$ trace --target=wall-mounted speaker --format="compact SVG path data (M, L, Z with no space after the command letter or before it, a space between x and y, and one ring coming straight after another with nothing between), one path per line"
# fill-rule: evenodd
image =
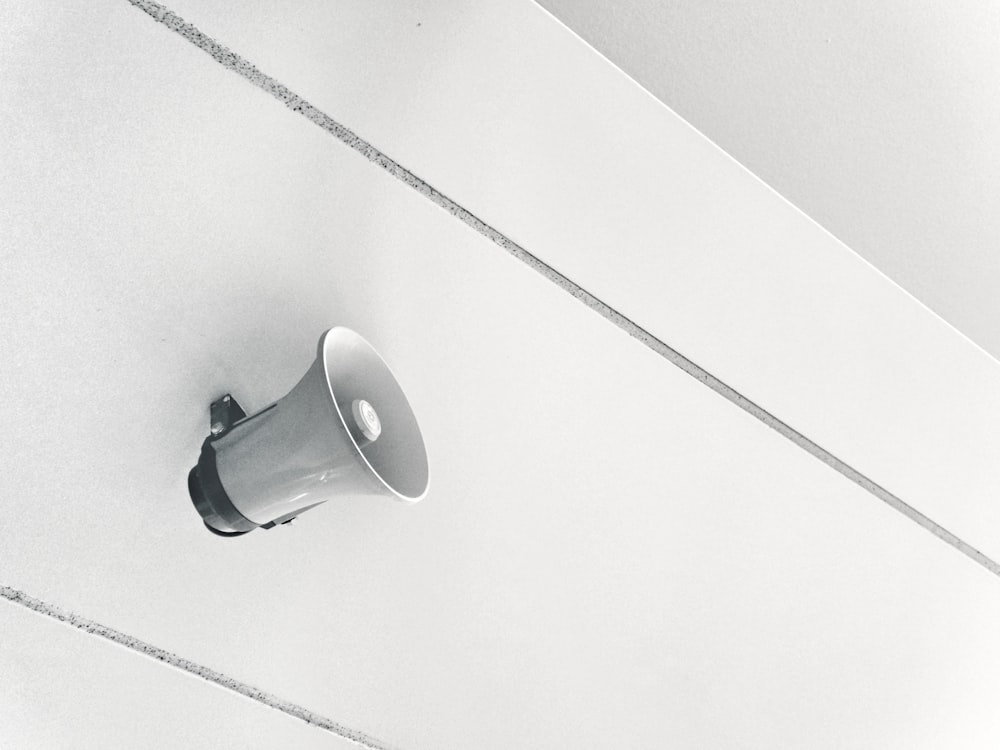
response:
M383 359L365 339L347 328L335 327L321 335L315 360L295 387L281 399L248 417L229 394L211 405L211 433L204 442L197 464L188 475L190 497L208 528L219 535L236 536L260 527L270 528L289 521L308 509L342 495L380 496L414 504L428 493L429 469L425 447L416 418L398 382Z

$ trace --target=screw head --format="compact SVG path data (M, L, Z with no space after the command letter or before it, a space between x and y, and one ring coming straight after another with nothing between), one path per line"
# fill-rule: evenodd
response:
M224 429L224 425L220 422L216 422L211 425L211 434L216 435L220 434Z

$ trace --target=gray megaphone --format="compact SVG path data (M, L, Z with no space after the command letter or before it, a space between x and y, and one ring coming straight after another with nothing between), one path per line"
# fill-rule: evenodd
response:
M284 398L248 417L229 394L211 405L211 433L205 441L197 464L187 479L192 500L209 530L225 536L240 535L261 526L268 528L288 522L309 508L341 495L383 496L413 504L427 495L429 468L422 436L406 397L384 360L364 338L349 329L335 326L320 337L317 358L296 386Z

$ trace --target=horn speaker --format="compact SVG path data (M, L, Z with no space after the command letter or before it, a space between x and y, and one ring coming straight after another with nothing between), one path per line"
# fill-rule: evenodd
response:
M248 417L229 394L211 405L211 434L205 439L197 465L188 474L190 496L208 529L223 536L238 536L259 527L269 528L286 523L312 507L342 495L380 496L414 504L428 493L429 469L425 447L417 421L401 388L384 360L364 338L347 328L334 327L320 337L316 359L296 386L283 398Z

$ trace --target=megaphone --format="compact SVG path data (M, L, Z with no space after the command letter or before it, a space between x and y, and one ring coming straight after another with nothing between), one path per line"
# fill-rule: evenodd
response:
M248 417L230 394L211 405L211 428L195 467L188 474L190 497L207 527L218 535L237 536L259 527L270 528L292 520L304 511L342 495L381 496L413 504L427 495L429 468L424 444L416 419L399 384L382 358L364 338L347 328L334 327L320 337L316 359L296 386L283 398Z

